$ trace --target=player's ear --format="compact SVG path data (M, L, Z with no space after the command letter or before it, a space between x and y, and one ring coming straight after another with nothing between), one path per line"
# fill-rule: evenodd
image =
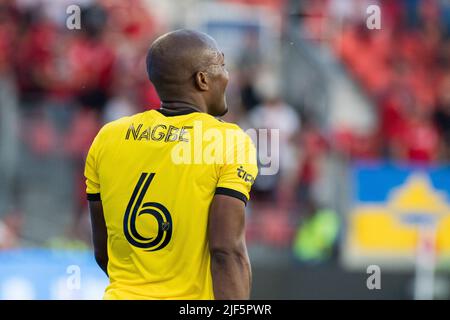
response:
M209 83L207 73L202 71L200 71L196 73L194 79L195 77L195 83L199 90L204 91L208 91L209 89Z

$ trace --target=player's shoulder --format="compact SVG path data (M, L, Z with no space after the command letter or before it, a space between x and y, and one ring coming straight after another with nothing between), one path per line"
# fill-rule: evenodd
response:
M202 116L205 121L204 121L207 125L208 128L214 128L223 131L227 131L227 130L236 132L238 134L242 135L246 135L246 134L239 125L238 125L234 123L228 122L205 113L202 113Z
M221 119L216 118L210 115L205 114L206 119L208 119L207 123L206 130L212 129L217 130L221 133L222 137L222 141L227 144L227 149L239 147L250 148L254 149L255 145L250 135L239 126L237 123L227 122Z

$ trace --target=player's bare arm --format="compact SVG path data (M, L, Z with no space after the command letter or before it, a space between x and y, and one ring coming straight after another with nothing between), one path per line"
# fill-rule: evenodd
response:
M245 237L245 206L244 202L236 198L224 195L215 195L210 208L208 238L209 236L209 247L211 255L211 269L215 299L221 300L230 299L249 299L251 286L251 268L246 246Z
M108 263L107 244L107 230L103 212L102 201L89 201L89 206L91 221L93 241L95 258L96 261L102 270L108 275L107 268Z

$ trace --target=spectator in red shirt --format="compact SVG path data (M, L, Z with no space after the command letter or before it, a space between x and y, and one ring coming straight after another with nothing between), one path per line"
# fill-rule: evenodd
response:
M430 164L434 162L438 159L439 151L439 137L438 132L431 118L430 110L422 106L415 106L409 116L401 130L399 137L393 141L393 147L398 159L414 163L425 164Z

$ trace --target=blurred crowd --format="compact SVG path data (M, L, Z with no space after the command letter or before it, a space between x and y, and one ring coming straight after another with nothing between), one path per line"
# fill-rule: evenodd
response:
M366 93L376 102L379 121L376 130L362 136L343 128L332 136L323 134L321 127L311 115L299 112L299 106L291 106L282 98L282 79L275 76L274 66L263 57L253 33L249 32L237 60L231 63L231 80L227 96L231 111L224 120L236 122L244 128L280 129L280 172L275 175L257 177L253 191L249 213L248 238L251 243L262 243L277 247L293 246L298 256L314 259L330 255L339 230L339 216L316 198L313 191L321 173L321 164L333 149L351 158L380 159L384 158L406 161L415 161L427 164L450 160L450 11L448 2L436 0L394 1L374 1L382 7L382 30L369 30L360 13L370 2L362 0L311 0L300 2L307 13L301 20L318 39L324 29L331 30L330 45L349 73ZM89 243L89 227L84 188L83 170L85 157L91 142L102 125L119 117L159 107L159 99L145 72L145 56L149 45L154 38L170 29L164 18L155 14L145 0L131 0L126 3L112 0L82 1L82 29L68 30L66 24L65 0L57 4L51 1L21 1L0 3L0 81L9 83L13 88L3 102L16 96L21 130L17 132L17 139L36 160L55 156L70 163L73 171L73 200L73 217L67 236ZM21 242L18 236L22 222L20 203L15 203L0 222L0 247L13 247ZM227 2L265 5L275 14L282 15L293 1L253 1L236 0ZM303 233L298 232L298 226L305 229Z
M325 0L323 1L309 1L305 6L311 15L307 22L310 31L319 39L328 31L329 43L337 57L344 63L349 73L359 85L361 89L371 97L377 106L378 125L373 132L360 135L350 132L344 128L336 133L336 148L357 158L374 159L389 159L411 163L430 164L449 160L450 106L450 7L449 1L431 0L368 1L364 0ZM367 22L369 15L366 10L369 6L376 4L381 8L381 30L368 29Z

